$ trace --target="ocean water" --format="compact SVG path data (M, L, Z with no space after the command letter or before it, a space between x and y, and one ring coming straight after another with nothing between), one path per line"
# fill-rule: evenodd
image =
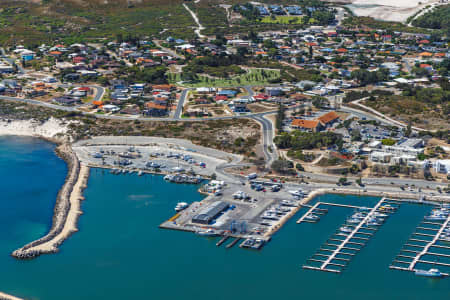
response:
M53 154L53 146L37 139L0 138L0 187L3 193L0 202L0 290L29 299L188 299L198 300L215 299L347 299L450 299L450 279L434 280L417 277L408 272L390 271L388 266L430 207L404 204L397 213L392 215L365 247L351 261L348 268L340 275L304 270L301 267L344 221L351 209L334 207L316 224L295 224L296 216L286 224L263 250L258 252L237 248L215 247L216 239L202 238L189 233L158 229L160 223L174 214L174 205L180 201L195 201L203 199L197 192L197 186L166 183L161 176L113 175L98 169L91 170L78 232L63 244L59 253L40 257L29 261L17 261L9 256L10 252L46 232L50 226L53 204L57 193L64 180L66 169L65 164ZM377 198L325 195L320 200L371 205L376 202Z

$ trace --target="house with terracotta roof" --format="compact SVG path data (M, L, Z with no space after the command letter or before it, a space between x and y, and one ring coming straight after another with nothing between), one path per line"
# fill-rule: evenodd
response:
M152 116L163 116L167 114L168 112L168 107L154 102L148 102L144 105L145 107L144 114Z
M294 119L291 124L291 128L300 130L304 131L317 132L321 130L322 130L322 125L319 121L315 120L314 120Z
M325 114L318 118L317 119L322 125L324 127L328 127L332 125L335 122L339 120L339 115L334 111L332 111Z

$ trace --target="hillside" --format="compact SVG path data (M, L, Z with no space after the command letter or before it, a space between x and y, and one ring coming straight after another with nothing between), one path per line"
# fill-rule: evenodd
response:
M411 22L414 26L427 28L434 29L442 29L446 30L448 35L450 32L450 5L440 6L436 7L432 10L418 17Z
M194 35L191 27L195 25L191 17L182 6L183 0L51 0L2 0L0 4L0 43L5 44L21 43L30 44L39 44L55 38L60 38L66 40L75 41L87 38L113 38L118 34L126 35L130 34L144 36L156 35L163 31L168 35L172 34L178 36L190 37Z

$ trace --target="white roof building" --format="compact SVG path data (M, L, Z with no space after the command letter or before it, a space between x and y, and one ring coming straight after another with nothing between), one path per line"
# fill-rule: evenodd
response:
M433 163L433 166L436 172L445 174L450 175L450 160L446 159L448 160L438 160Z

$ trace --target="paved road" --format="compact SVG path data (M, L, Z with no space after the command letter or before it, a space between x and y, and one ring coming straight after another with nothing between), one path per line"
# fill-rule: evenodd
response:
M88 87L96 90L95 96L93 99L93 101L98 101L102 100L106 91L106 90L104 87L96 85L73 85L65 84L61 84L57 86L64 88L75 87Z
M109 115L104 115L80 111L75 107L64 106L53 104L31 99L13 97L5 96L0 96L0 99L18 102L36 105L49 108L72 112L78 112L83 115L89 116L93 116L97 118L107 119L122 120L136 120L136 119L144 121L175 121L192 122L214 120L226 120L244 118L248 118L267 115L276 113L276 111L271 111L260 113L253 113L240 115L230 116L217 117L197 118L187 118L185 119L172 117L164 118L159 118L138 116L130 117L131 116Z
M168 48L162 46L158 40L153 40L153 42L156 46L160 48L164 51L168 53L172 56L179 59L185 59L185 57L176 53L176 52Z
M392 125L397 126L404 128L408 125L401 122L400 122L389 117L384 114L381 113L376 110L369 107L360 103L360 102L365 99L361 99L351 102L354 104L369 111L374 115L381 118ZM418 127L412 126L411 128L416 131L428 131L426 130Z
M176 110L174 114L174 119L180 119L182 114L183 109L186 98L190 89L184 89L181 94L177 106Z
M264 153L266 160L266 166L269 167L271 166L272 162L278 159L278 153L276 147L273 142L274 137L274 133L273 126L272 122L263 116L253 116L250 118L258 122L262 125L262 137L263 139L262 144Z
M424 189L429 188L434 190L438 187L443 187L447 186L447 183L438 183L438 182L406 178L388 178L384 177L382 178L362 178L362 182L365 184L372 185L397 186L415 185L416 186ZM300 176L301 175L315 181L319 181L333 183L337 183L342 176L338 175L326 174L319 173L321 174L306 172L300 172ZM354 181L360 177L351 177L351 176L346 178L350 181Z
M19 65L15 63L15 60L6 56L6 53L3 47L1 48L0 49L1 55L3 59L4 59L12 66L16 65L17 67L18 73L23 74L27 73L26 72L26 70Z

